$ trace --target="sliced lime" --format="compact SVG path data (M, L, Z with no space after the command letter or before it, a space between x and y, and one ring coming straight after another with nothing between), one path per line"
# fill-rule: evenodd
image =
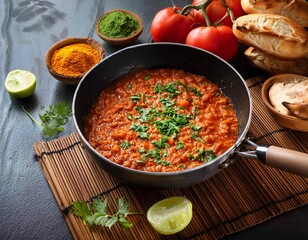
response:
M164 199L158 202L151 206L147 212L147 219L152 226L158 233L166 235L174 234L184 229L190 222L192 218L192 204L187 198L178 196L176 197L172 197Z
M5 87L8 93L12 96L18 98L24 98L28 97L33 94L34 91L36 86L36 78L34 74L28 71L22 70L14 70L10 72L9 72L6 79L5 83Z

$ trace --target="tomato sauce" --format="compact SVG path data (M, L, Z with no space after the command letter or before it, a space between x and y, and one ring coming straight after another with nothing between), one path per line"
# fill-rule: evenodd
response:
M177 171L196 167L217 157L230 148L236 141L238 134L238 122L235 111L231 102L216 85L204 77L186 72L182 70L161 68L152 70L139 70L126 75L102 91L90 109L85 119L85 135L90 144L101 154L113 162L129 168L152 172L166 172Z

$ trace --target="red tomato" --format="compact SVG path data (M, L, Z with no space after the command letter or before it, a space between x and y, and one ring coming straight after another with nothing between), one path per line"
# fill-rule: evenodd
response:
M152 37L155 42L171 42L184 43L187 35L191 30L194 23L194 19L192 15L188 14L187 16L179 14L173 7L168 7L158 12L153 19L151 27L151 31ZM177 10L181 10L178 7Z
M220 0L213 0L208 6L206 9L206 12L211 23L212 26L216 21L220 19L224 16L226 12L226 8L222 5ZM225 0L226 4L230 7L234 15L235 19L242 15L246 14L242 8L241 5L241 0ZM204 16L201 10L195 10L191 12L194 17L196 22L203 25L206 25ZM230 16L229 16L219 23L221 24L219 25L225 25L231 27L232 27L232 22ZM194 0L192 4L197 5L203 2L203 0Z
M198 47L211 52L217 55L227 61L231 60L237 52L238 48L238 39L234 35L231 28L227 26L221 25L216 27L210 26L209 27L201 26L190 31L186 39L186 44L193 46Z

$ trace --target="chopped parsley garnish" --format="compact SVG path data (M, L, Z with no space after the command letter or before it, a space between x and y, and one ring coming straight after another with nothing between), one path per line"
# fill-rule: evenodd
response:
M201 161L207 162L216 158L216 156L213 151L214 150L209 150L199 149L198 152L198 159Z
M121 148L125 149L129 149L129 148L131 145L131 143L127 142L122 142L120 145Z
M180 81L178 79L176 83L181 86L186 90L188 90L192 92L197 96L200 97L202 94L194 87L189 87Z
M140 116L139 118L140 122L147 122L151 120L155 117L159 115L159 113L154 109L156 108L148 108L148 109L140 107L141 106L137 106L136 109L139 112Z
M130 99L134 102L136 102L142 98L142 94L137 94L139 95L132 95Z
M198 132L202 127L201 126L191 125L190 127L193 131Z
M184 148L184 144L181 142L177 142L176 149L178 150Z
M126 113L125 116L126 114L127 119L131 121L135 119L130 115Z
M133 116L126 114L127 118L132 121L136 121L131 124L130 129L138 133L138 137L145 139L150 139L150 134L147 132L150 126L154 127L162 137L155 141L150 142L154 148L147 150L144 148L139 149L140 159L136 161L137 164L141 164L147 161L151 161L158 165L171 166L170 162L163 159L169 155L166 149L171 147L169 146L168 141L169 136L176 139L182 127L189 126L194 133L190 136L194 139L204 143L204 140L197 135L202 127L194 124L190 124L190 120L195 118L198 114L198 110L196 106L193 107L193 114L187 114L184 108L180 106L176 107L176 99L171 99L182 91L189 91L193 93L197 96L201 96L201 93L194 87L190 87L178 80L167 84L157 83L154 87L154 92L159 95L156 100L160 101L161 105L156 107L156 103L154 100L152 106L146 106L146 103L135 107L138 114ZM209 151L204 151L198 150L198 157L188 153L188 157L191 161L197 159L202 161L206 161L214 155ZM134 94L130 98L134 103L145 97L144 93ZM175 148L178 150L184 148L183 142L177 142ZM124 149L130 147L129 143L122 142L120 146ZM145 76L144 80L148 80L151 76ZM186 168L185 164L178 167ZM189 101L194 101L191 97Z
M149 80L150 78L150 76L148 75L144 77L144 80Z
M193 108L194 115L195 114L197 117L198 113L198 109L195 105Z
M162 160L157 160L154 162L158 165L169 166L172 164L170 162Z
M148 126L145 125L141 125L134 123L130 126L130 130L132 130L136 132L146 132L148 130Z
M180 128L173 120L169 119L165 119L165 120L156 121L155 124L155 125L159 132L160 133L167 136L171 136L173 134L178 134L180 129Z
M162 85L164 84L159 83L154 87L154 91L156 94L160 94L165 92L169 93L169 97L174 97L176 95L181 93L181 92L178 88L175 82L171 82L166 85Z
M149 139L150 138L150 134L149 134L145 132L141 132L138 134L138 138L139 137L143 139Z
M195 132L191 135L191 138L200 142L205 143L205 141L197 135L199 134Z
M200 97L201 95L201 93L194 87L190 87L190 91L192 91L196 96Z
M176 104L175 100L171 100L168 98L160 98L160 102L166 107L171 107L175 105Z
M164 136L156 142L152 142L154 146L155 146L159 149L166 148L164 147L169 147L169 145L166 141L168 140L168 137L166 136Z

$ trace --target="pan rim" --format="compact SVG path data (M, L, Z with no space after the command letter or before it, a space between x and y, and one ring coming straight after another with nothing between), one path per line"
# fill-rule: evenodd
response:
M204 52L211 55L221 61L229 67L239 78L242 82L248 96L249 104L248 102L249 108L248 118L245 124L245 126L241 134L237 138L236 142L227 150L222 154L214 159L210 161L193 168L172 172L150 172L128 168L114 162L105 157L96 151L89 143L80 129L76 119L75 110L75 106L77 95L82 84L86 78L95 67L86 73L78 84L75 91L73 99L72 110L72 114L75 127L79 136L84 144L99 158L103 158L104 161L108 161L108 165L109 164L126 172L136 174L154 176L174 176L182 174L187 174L198 170L214 164L217 162L220 164L227 160L232 154L241 144L248 132L250 126L252 115L252 100L250 92L244 79L238 71L229 63L223 59L216 55L208 51L195 47L184 44L178 43L161 42L157 43L146 43L138 44L126 47L115 52L106 57L99 62L96 66L102 62L107 61L115 55L125 51L129 51L130 49L161 45L168 46L179 46L193 49Z

